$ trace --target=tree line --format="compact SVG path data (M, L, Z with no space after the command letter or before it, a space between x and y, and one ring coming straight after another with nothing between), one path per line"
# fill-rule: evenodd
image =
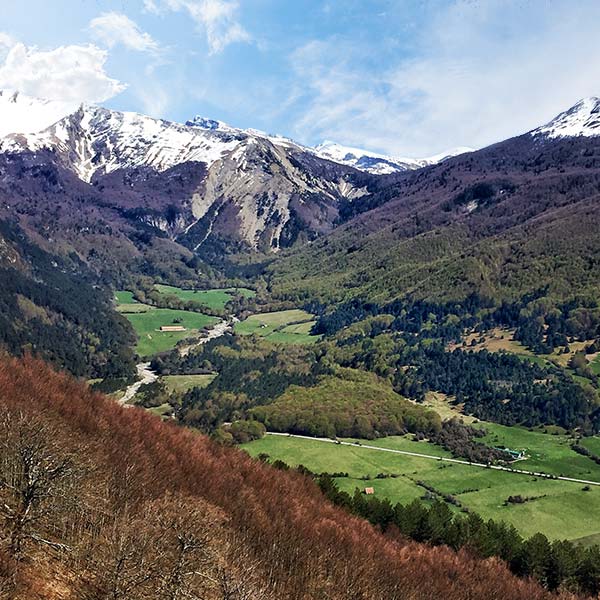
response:
M523 538L514 526L501 521L485 520L472 511L454 513L444 501L434 495L433 500L428 503L418 499L406 504L399 503L393 504L388 500L366 495L358 489L352 494L339 490L332 475L336 476L341 474L315 474L300 465L297 470L304 475L314 478L326 498L351 513L365 519L393 537L398 533L418 542L423 542L436 546L447 546L455 550L463 550L480 558L496 557L504 561L513 573L520 577L532 577L550 591L564 590L596 597L600 592L600 546L594 545L586 547L567 540L550 540L543 534L537 533L528 538ZM278 469L289 470L289 466L280 460L272 463ZM268 460L268 455L262 455L262 460Z

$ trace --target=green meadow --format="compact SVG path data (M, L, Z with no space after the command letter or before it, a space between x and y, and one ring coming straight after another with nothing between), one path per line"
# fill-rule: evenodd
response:
M335 479L340 488L351 493L357 488L374 487L377 496L389 498L393 502L408 502L424 495L425 489L417 483L423 481L443 494L452 494L466 507L478 513L483 517L510 522L526 537L540 531L552 539L576 539L600 533L600 487L592 487L586 492L582 484L498 471L472 466L447 463L425 458L388 453L359 446L345 446L292 437L269 436L242 446L253 456L263 453L269 454L271 460L280 459L293 466L301 464L316 472L347 472L349 476ZM561 440L554 440L554 436L536 432L529 440L526 429L511 437L494 427L489 436L491 442L504 436L504 440L527 447L532 453L532 465L551 473L568 470L566 475L600 481L600 468L587 459L591 466L572 458ZM362 440L362 444L385 447L436 456L450 456L442 449L427 442L415 442L407 437L392 437L373 441ZM529 500L521 504L505 504L507 497L520 495ZM515 463L517 468L527 468L526 460ZM379 474L394 475L387 478L375 478Z
M248 335L255 334L265 338L272 342L303 344L314 343L320 338L309 334L314 324L314 315L299 309L288 310L255 314L250 316L245 320L236 324L235 332L241 335Z
M212 380L216 377L216 374L199 374L197 375L174 375L162 376L161 379L166 385L169 392L185 392L196 387L205 387L209 385Z
M595 456L600 456L600 436L596 436L592 437L588 437L583 439L578 442L591 452L591 453L597 455Z
M136 348L137 353L143 357L148 357L160 352L167 351L175 347L178 342L198 334L201 329L214 325L220 319L203 314L181 310L161 309L153 309L142 313L126 313L125 315L132 325L138 337L138 342ZM187 331L173 332L160 332L160 326L180 325Z
M527 459L515 462L515 467L523 470L540 471L559 476L565 476L600 482L600 466L596 465L592 460L575 452L570 448L573 438L565 434L547 434L540 431L530 431L521 427L509 427L487 422L481 425L489 433L480 440L490 446L497 447L506 447L512 450L526 450ZM592 440L599 440L599 438L586 438Z
M122 290L115 292L115 298L118 305L137 304L139 303L134 297L131 291Z
M254 297L255 291L245 288L233 288L221 289L199 290L188 290L172 286L160 284L156 284L155 287L161 294L175 296L183 301L192 301L200 303L212 309L224 309L227 303L233 299L235 294L241 295L245 297Z

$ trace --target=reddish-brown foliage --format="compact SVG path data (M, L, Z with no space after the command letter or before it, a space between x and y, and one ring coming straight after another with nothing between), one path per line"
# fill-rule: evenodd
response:
M0 364L0 408L17 409L35 414L53 426L71 450L81 448L86 460L94 464L111 496L114 508L121 502L131 511L159 502L169 494L177 494L179 498L190 497L214 506L228 523L234 546L240 547L239 568L247 565L264 590L260 598L312 599L431 599L534 600L554 597L533 582L518 579L498 560L478 560L442 547L433 547L384 537L366 522L351 516L327 502L313 483L297 473L277 471L234 449L221 447L194 432L164 423L142 410L121 408L109 399L89 391L85 386L33 359L18 360L5 357Z

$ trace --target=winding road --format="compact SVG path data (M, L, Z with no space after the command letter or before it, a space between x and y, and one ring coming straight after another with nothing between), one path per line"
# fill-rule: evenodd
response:
M124 395L119 399L119 403L123 406L132 406L131 402L139 390L142 385L152 383L158 379L158 375L150 369L150 362L146 362L136 365L138 380L126 388ZM239 321L235 316L228 320L224 319L219 322L202 338L189 345L183 346L179 349L181 356L186 356L193 349L223 335L228 331L232 329L235 323Z
M186 356L193 349L201 345L205 344L209 341L220 337L232 329L235 323L240 321L235 316L228 320L224 319L217 323L206 335L206 336L198 340L191 344L185 346L181 346L179 351L180 351L181 356Z
M474 467L504 471L516 474L522 474L549 479L573 482L587 485L600 486L600 482L561 476L556 476L546 473L530 471L495 465L489 465L481 463L471 462L459 459L442 457L413 452L386 448L352 442L347 442L325 438L319 438L307 436L283 433L269 432L265 432L268 435L297 438L353 447L411 456L445 462L460 464Z
M124 395L119 399L119 403L123 406L130 406L129 402L132 400L142 385L152 383L158 379L158 376L149 368L151 363L146 361L145 363L141 363L136 366L139 379L127 388Z

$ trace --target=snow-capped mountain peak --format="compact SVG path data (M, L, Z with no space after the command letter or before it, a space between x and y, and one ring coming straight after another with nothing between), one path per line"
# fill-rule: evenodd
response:
M194 127L200 129L211 131L230 131L234 129L227 124L222 121L198 115L196 115L193 119L186 121L185 125L189 127Z
M96 173L108 173L119 169L146 166L161 172L184 162L201 162L211 164L236 147L240 142L240 136L218 130L207 130L149 117L137 113L113 111L95 105L83 104L74 111L36 133L11 133L0 140L0 151L15 152L26 150L35 152L48 149L57 151L82 180L90 182ZM4 122L4 114L0 113L0 122Z
M548 123L532 131L531 135L544 135L551 138L583 136L595 136L600 135L600 98L596 97L588 97L581 100L567 110L561 113Z
M473 151L469 147L459 147L431 157L413 159L415 158L395 157L343 145L327 140L315 147L314 151L318 156L374 174L387 174L417 169L437 163L457 155Z
M40 99L28 96L15 90L0 90L0 137L13 133L35 133L45 129L78 109L80 103Z
M418 159L390 156L327 141L314 148L307 147L281 135L272 135L256 129L241 129L233 127L222 121L198 115L184 124L149 117L138 113L114 111L91 104L82 104L39 99L10 90L0 92L0 151L10 152L56 150L69 168L76 172L81 179L90 182L96 173L105 174L119 169L144 166L163 171L185 162L203 162L209 166L241 145L245 147L256 142L287 149L292 152L303 152L373 174L386 174L421 168L471 150L467 148L459 148L433 157Z

